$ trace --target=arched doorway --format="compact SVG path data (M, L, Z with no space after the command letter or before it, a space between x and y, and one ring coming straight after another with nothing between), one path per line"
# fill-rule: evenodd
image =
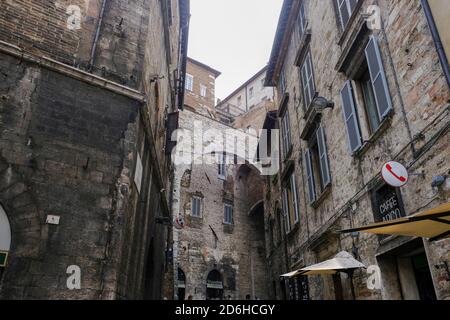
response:
M222 300L223 298L223 284L222 277L219 271L215 270L213 270L208 274L207 281L207 290L206 299L209 300Z
M0 205L0 280L1 280L4 270L6 266L11 244L11 230L8 218L1 204Z
M178 280L177 284L178 292L178 300L185 300L186 282L186 277L184 271L180 268L178 268Z

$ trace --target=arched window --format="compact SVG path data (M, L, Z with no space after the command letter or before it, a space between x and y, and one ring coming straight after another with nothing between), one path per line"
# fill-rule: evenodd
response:
M213 270L208 274L207 281L207 292L206 299L209 300L222 300L223 298L223 286L222 277L219 271L215 270Z
M178 268L178 280L177 284L178 290L178 300L185 300L186 281L186 277L185 274L181 268Z
M0 203L0 280L4 270L7 264L8 255L10 250L11 244L11 230L9 222L6 213Z

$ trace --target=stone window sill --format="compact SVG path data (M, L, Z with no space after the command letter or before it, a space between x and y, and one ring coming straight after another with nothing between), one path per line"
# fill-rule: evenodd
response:
M298 222L300 221L296 222L294 226L291 229L286 235L289 240L292 239L293 235L297 233L296 232L299 228L300 223Z
M386 116L374 133L370 136L368 140L364 141L363 145L352 155L356 158L360 158L364 156L364 155L371 147L384 133L391 124L391 121L393 113L392 111L388 116Z
M330 182L321 193L317 199L312 203L311 202L311 207L313 207L315 209L317 209L329 195L330 194L331 194L332 185Z
M309 44L311 40L311 36L312 34L310 29L307 29L303 35L301 41L300 39L300 44L297 52L295 60L294 65L299 66L301 65L306 55L307 49Z

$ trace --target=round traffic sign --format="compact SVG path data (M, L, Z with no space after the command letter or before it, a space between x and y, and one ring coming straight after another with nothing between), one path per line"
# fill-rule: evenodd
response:
M408 182L409 177L408 172L405 166L397 162L393 161L390 161L383 165L382 172L382 176L385 182L389 185L393 187L400 187L405 186Z

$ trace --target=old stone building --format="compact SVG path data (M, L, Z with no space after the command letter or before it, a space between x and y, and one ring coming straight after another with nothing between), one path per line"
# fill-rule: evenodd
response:
M265 101L273 102L275 96L275 92L274 88L268 87L265 86L265 78L267 69L267 65L238 88L232 92L229 96L222 100L218 100L216 109L232 115L235 117L247 113L256 107L260 105Z
M352 280L356 299L450 299L449 240L430 241L426 239L397 236L378 236L361 233L339 233L340 230L409 215L450 201L450 178L449 116L450 108L448 53L448 20L450 10L445 1L398 1L346 0L341 1L285 0L280 18L266 77L266 85L278 87L278 123L267 118L266 127L281 129L281 171L266 180L265 193L266 248L272 286L271 298L304 299L352 299L351 282ZM283 277L280 282L280 275L333 258L339 251L347 251L367 266L379 267L382 285L369 289L367 282L369 275L366 269L356 270L352 279L345 275ZM389 187L381 178L380 172L383 164L393 159L405 165L410 173L409 183L401 188Z
M160 0L100 0L10 1L0 2L0 232L0 299L161 299L162 277L166 264L166 250L169 233L166 221L170 221L169 197L171 168L166 145L166 123L183 103L189 15L189 0L172 1Z
M187 71L193 82L186 84L185 110L179 113L179 127L185 140L186 135L191 137L187 144L189 158L193 159L192 163L181 163L175 166L173 196L173 215L179 213L178 221L184 222L184 227L174 228L174 267L173 271L177 278L174 284L174 298L186 299L190 296L194 299L223 299L268 298L267 271L265 257L263 190L262 176L256 167L238 158L237 152L211 147L212 134L218 134L221 140L226 133L245 136L245 131L251 120L255 129L261 129L267 109L273 109L274 104L268 105L273 99L273 95L268 96L252 109L258 112L246 122L244 118L240 119L237 127L233 125L238 119L233 115L222 110L214 109L203 99L202 84L207 86L206 96L209 102L214 100L215 77L221 74L210 67L189 58ZM268 91L274 93L260 85L258 91ZM260 119L260 124L255 123L255 119ZM181 148L180 141L176 148ZM212 161L207 161L212 155ZM208 147L212 154L207 152Z

